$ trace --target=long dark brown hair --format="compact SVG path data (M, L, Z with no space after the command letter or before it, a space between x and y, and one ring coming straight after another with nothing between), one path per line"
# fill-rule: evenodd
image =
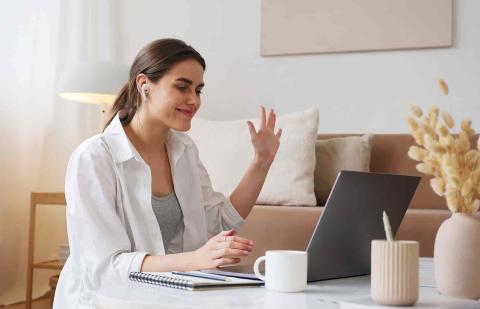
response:
M131 66L129 73L129 80L121 89L109 113L111 117L106 124L104 129L109 125L119 111L119 116L123 126L126 126L132 119L142 102L141 96L137 88L136 81L137 75L142 73L146 75L149 80L155 83L164 76L171 67L180 62L189 59L196 59L205 71L206 63L202 56L192 47L183 41L176 39L160 39L152 42L142 48L135 58Z

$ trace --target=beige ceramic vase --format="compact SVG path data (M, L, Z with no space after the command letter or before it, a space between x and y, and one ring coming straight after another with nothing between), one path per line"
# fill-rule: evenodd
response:
M471 215L460 213L454 213L451 217L442 223L437 233L434 249L434 261L436 282L439 292L447 296L454 297L476 299L480 298L480 221Z

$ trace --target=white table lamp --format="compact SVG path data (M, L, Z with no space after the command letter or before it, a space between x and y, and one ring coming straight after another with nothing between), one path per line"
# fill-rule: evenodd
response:
M105 121L106 110L114 101L120 89L128 81L128 67L124 65L110 62L91 61L89 62L82 62L71 66L66 69L60 80L58 93L60 97L68 100L86 103L102 105L102 111L101 128Z

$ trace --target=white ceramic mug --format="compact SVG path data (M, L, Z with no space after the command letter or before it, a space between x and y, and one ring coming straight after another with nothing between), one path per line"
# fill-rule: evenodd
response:
M273 250L266 251L266 256L259 257L255 262L254 267L255 275L262 280L265 281L266 288L273 291L284 292L300 292L306 289L307 277L308 257L307 252L303 251ZM259 266L262 261L265 261L265 276L262 275L259 270Z

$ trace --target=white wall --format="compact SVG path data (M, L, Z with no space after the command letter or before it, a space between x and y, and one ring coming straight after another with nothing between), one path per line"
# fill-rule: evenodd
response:
M166 1L150 0L140 1L122 0L122 60L130 64L140 48L151 40L166 37L175 37L183 39L200 51L207 61L206 84L200 116L212 119L235 119L256 116L259 103L274 107L281 114L316 106L321 110L319 132L375 132L397 133L408 132L404 122L408 103L414 102L427 107L434 103L452 112L457 119L468 116L473 118L475 127L479 127L475 116L480 115L480 17L480 0L460 0L455 2L454 44L452 48L297 56L267 58L259 56L260 32L260 0L248 0L242 1L226 0L190 1L186 0ZM437 78L445 78L451 89L451 96L442 97L436 83Z
M57 97L56 83L60 75L70 63L88 58L115 60L115 36L109 27L117 10L109 6L114 0L44 0L25 0L6 2L0 14L0 83L0 129L2 141L0 150L0 305L24 300L25 295L27 258L27 239L29 223L30 192L55 192L64 190L64 175L68 158L75 147L98 130L100 111L98 106L66 101ZM57 258L57 245L67 242L65 222L65 207L43 206L37 209L35 255L35 261ZM34 273L34 284L33 295L38 296L49 290L47 278L59 271L37 269Z

